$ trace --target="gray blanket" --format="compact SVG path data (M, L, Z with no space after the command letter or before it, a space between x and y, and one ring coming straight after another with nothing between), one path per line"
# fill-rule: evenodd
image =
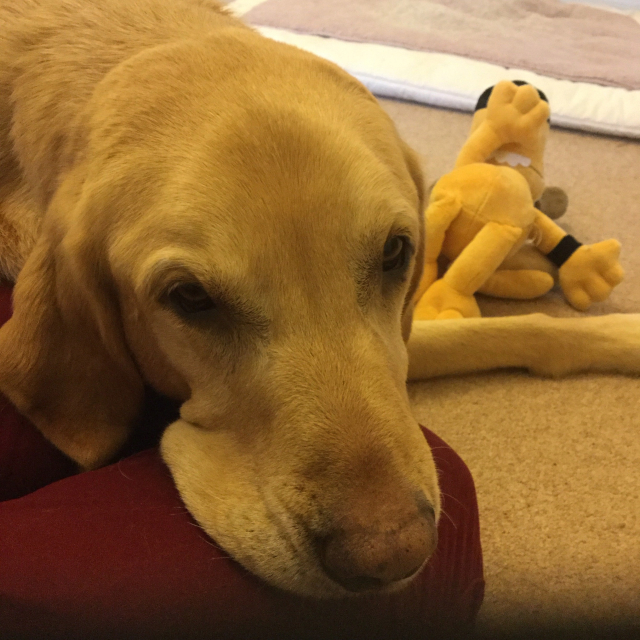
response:
M386 44L410 49L453 54L493 63L504 67L524 69L557 78L640 90L640 25L630 17L577 4L564 4L556 0L268 0L246 14L245 19L252 24L287 29L303 33L327 36L350 41Z

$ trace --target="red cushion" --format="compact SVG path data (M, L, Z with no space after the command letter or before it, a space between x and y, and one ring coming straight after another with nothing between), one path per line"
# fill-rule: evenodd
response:
M17 412L13 406L0 394L0 501L18 498L60 479L76 473L76 465L43 438L36 428Z
M204 534L185 509L155 446L99 470L70 476L69 462L55 452L35 429L6 404L0 415L0 469L11 468L0 479L5 484L4 495L23 495L27 488L53 483L27 495L0 503L0 628L2 637L164 637L169 638L230 637L310 637L312 631L324 637L402 637L414 632L421 636L435 627L471 624L480 606L484 587L477 504L472 476L462 460L446 443L425 429L439 471L444 514L440 520L438 549L418 578L399 594L319 602L304 599L270 588L233 561ZM170 420L170 410L154 408Z

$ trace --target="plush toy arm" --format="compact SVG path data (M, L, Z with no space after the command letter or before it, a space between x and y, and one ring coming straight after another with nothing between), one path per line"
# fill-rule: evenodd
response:
M542 254L547 255L560 243L560 241L568 234L560 227L547 216L537 209L534 224L538 231L538 239L536 243L537 247Z
M492 154L504 144L502 138L496 131L492 124L485 121L472 133L463 146L456 160L455 169L469 164L485 162Z
M444 192L438 192L437 184L432 193L432 197L425 214L425 237L424 266L422 278L413 299L416 303L431 285L437 280L438 272L437 260L441 252L446 232L460 211L460 201L455 195Z
M582 245L566 233L545 215L538 212L535 223L541 233L541 239L538 247L542 253L551 257L552 250L556 252L564 243L569 247L556 263L559 268L559 282L567 301L575 308L581 311L586 311L592 303L604 301L615 287L623 280L624 272L619 263L620 243L616 240L611 239L591 245Z

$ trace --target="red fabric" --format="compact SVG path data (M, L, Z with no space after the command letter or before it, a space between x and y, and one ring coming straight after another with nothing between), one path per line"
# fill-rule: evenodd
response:
M75 475L55 457L56 451L7 403L0 414L0 468L3 494L23 496L0 504L0 636L39 638L216 638L297 637L363 638L423 636L435 628L471 624L480 606L484 587L477 504L472 476L460 457L436 435L424 429L438 467L443 497L443 515L440 520L438 549L419 577L403 592L389 596L376 596L320 602L302 599L267 586L232 560L205 535L185 509L155 446L96 471ZM27 490L48 482L53 483L27 494ZM170 421L170 411L159 411Z
M42 437L38 430L19 414L6 398L0 396L0 501L12 499L28 494L51 483L76 473L76 465Z

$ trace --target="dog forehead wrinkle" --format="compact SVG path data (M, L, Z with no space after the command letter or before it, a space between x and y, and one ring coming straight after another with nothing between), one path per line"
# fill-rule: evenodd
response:
M277 229L263 227L263 233L252 245L254 255L250 259L250 272L261 290L275 292L270 301L280 300L286 308L290 321L297 315L310 315L318 322L328 322L338 314L345 320L358 321L362 319L361 307L375 294L377 284L382 284L382 266L384 245L389 235L406 235L414 244L416 221L405 214L394 216L390 223L389 216L380 214L368 225L359 228L356 216L352 216L352 221L336 228L322 228L325 223L312 215L307 224L288 218L281 219ZM400 288L393 300L399 299ZM318 243L318 237L324 238L324 242ZM265 265L271 265L271 269L265 269Z
M295 104L296 96L288 96L284 107L282 96L277 96L270 102L261 94L259 104L250 104L242 109L234 109L201 144L196 169L200 168L198 179L201 183L220 182L219 177L233 170L234 180L230 186L235 187L246 197L245 208L251 207L253 199L263 198L268 210L287 202L287 192L300 198L305 192L313 200L330 198L348 181L344 195L357 192L360 184L363 192L370 192L374 186L379 191L381 182L396 182L393 169L387 163L387 155L375 153L376 139L361 127L349 127L345 121L327 117L336 110L324 110L306 97L302 104Z
M382 223L381 235L386 237L388 220L394 210L412 211L410 199L399 184L393 171L360 138L336 133L324 123L319 126L300 117L301 122L270 124L251 122L248 131L234 123L224 135L218 133L201 145L181 187L189 193L191 207L187 214L192 224L206 220L199 241L205 236L220 245L217 238L226 221L232 217L234 234L225 239L229 246L233 245L234 260L248 251L241 240L252 238L250 257L255 261L254 270L259 273L266 257L280 270L303 269L312 263L317 269L307 271L304 280L315 285L331 275L331 263L338 265L344 261L344 254L353 255L354 250L344 252L343 243L350 240L352 246L372 222L369 211L375 211ZM228 176L230 167L234 169L232 179ZM257 236L254 231L257 227L262 231ZM326 240L317 243L318 236Z

